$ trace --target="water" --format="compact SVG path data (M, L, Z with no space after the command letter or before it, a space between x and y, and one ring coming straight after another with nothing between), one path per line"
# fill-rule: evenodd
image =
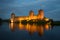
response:
M20 24L12 23L2 23L4 24L0 25L0 40L60 40L60 26L54 26L46 24L42 25L39 25L39 26L35 24L29 25L31 24L22 25L24 24L18 23Z

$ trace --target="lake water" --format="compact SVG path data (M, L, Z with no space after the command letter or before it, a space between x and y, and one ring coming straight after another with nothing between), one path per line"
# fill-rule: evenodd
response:
M60 40L60 26L54 26L46 24L42 25L39 25L39 26L35 24L31 24L33 25L29 24L24 25L20 23L19 24L13 23L2 23L0 26L0 40Z

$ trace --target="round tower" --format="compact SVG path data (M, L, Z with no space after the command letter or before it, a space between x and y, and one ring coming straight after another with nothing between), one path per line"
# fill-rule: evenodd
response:
M14 22L15 14L13 12L11 15L11 22Z
M29 13L29 16L34 16L34 11L31 10Z
M33 19L34 13L35 12L31 10L29 13L29 17L31 18L28 19Z
M11 15L11 18L14 18L15 16L15 14L13 12Z
M38 19L43 20L44 16L44 11L42 9L38 11Z

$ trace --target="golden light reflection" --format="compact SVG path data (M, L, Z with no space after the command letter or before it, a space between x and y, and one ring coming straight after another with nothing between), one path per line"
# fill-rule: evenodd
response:
M25 26L22 24L20 22L18 28L21 30L23 30Z
M9 25L11 26L9 28L13 29L14 25L14 23L10 23Z
M44 30L43 25L41 25L37 27L38 34L41 36L44 34Z
M48 30L49 30L49 25L47 24L45 24L45 29Z
M44 33L44 28L45 30L49 30L49 28L50 28L48 24L42 25L38 25L38 26L35 24L31 24L33 25L29 24L23 25L22 23L16 24L18 23L10 23L10 27L8 27L12 30L16 29L17 28L20 30L25 30L29 32L31 34L35 33L33 32L38 32L38 33L41 37Z
M27 24L26 26L26 30L30 31L30 26L32 25Z
M33 33L37 31L35 30L37 30L35 25L33 24L34 25L27 24L26 29L27 30L31 33L33 34Z
M15 27L14 23L10 23L9 25L9 29L12 31L14 31L15 30L14 26Z

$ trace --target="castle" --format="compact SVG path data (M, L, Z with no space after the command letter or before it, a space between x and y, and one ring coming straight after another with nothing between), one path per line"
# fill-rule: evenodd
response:
M24 20L28 20L26 21L33 20L37 20L35 19L43 20L44 18L44 11L42 10L38 10L38 14L36 15L33 14L35 13L31 10L29 13L29 16L15 16L14 12L13 14L12 12L11 17L10 19L12 23L13 22Z

